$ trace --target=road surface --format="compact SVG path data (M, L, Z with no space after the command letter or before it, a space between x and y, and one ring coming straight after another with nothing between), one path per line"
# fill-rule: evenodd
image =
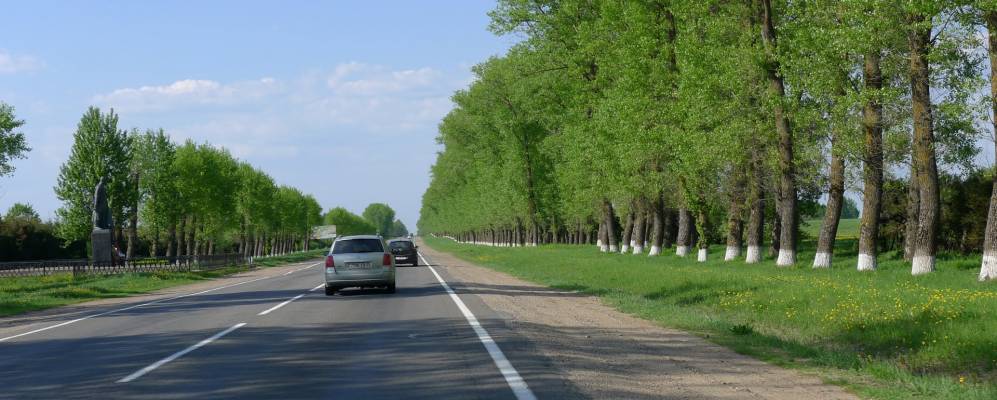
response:
M306 398L367 399L390 398L454 398L515 399L576 397L571 387L527 341L504 326L497 315L473 295L452 294L444 282L450 278L444 268L398 267L396 294L348 289L328 298L322 290L322 265L314 261L277 269L271 274L155 301L117 304L0 331L0 398Z

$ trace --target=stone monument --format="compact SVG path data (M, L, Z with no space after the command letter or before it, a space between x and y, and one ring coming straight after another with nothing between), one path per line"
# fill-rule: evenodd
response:
M109 263L113 262L113 253L112 232L113 220L108 205L106 189L106 181L104 177L101 177L95 189L92 208L93 212L92 217L93 229L91 233L92 255L92 263Z

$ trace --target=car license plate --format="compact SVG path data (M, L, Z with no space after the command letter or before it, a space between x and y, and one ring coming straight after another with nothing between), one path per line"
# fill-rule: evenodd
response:
M398 260L405 260L409 257L403 256L395 256L395 259Z
M372 263L370 262L354 262L350 263L346 263L346 266L351 269L369 269L373 268Z

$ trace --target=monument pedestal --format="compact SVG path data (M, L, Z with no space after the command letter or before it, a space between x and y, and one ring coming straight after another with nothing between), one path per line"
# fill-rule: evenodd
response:
M113 262L113 253L112 234L110 229L94 229L91 234L92 253L92 257L91 259L93 263L109 263Z

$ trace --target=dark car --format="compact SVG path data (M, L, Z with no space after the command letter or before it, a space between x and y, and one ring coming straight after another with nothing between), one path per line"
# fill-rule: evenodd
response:
M391 253L394 257L396 265L403 264L414 266L418 266L418 258L417 247L411 239L395 239L387 241Z

